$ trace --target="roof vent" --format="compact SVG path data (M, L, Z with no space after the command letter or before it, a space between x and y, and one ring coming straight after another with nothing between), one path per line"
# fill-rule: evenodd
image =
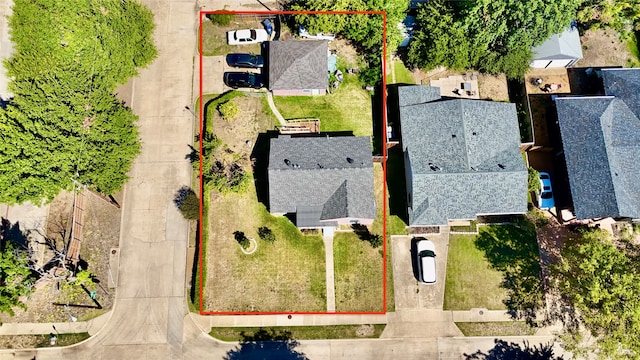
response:
M285 158L284 161L284 162L287 166L291 166L292 165L290 160Z
M456 135L454 134L451 135L452 138L456 138Z
M317 165L319 169L323 169L324 167L324 166L318 163L317 164Z
M354 159L349 157L346 158L346 159L349 164L350 162L350 164L354 163Z
M478 171L478 169L476 167L472 166L469 168L473 171Z
M506 169L506 166L504 164L498 163L498 167L501 169Z
M292 167L296 169L300 168L300 165L298 164L293 164Z
M476 136L477 134L478 133L474 131L473 133L472 131L472 135Z
M440 171L441 169L436 165L430 162L429 165L430 169L433 171Z

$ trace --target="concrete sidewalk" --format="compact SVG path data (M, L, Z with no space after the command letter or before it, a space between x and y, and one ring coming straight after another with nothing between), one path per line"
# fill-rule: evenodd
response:
M335 280L334 263L333 240L333 235L329 236L323 236L323 240L325 249L326 279L326 296L327 312L336 312L335 291Z

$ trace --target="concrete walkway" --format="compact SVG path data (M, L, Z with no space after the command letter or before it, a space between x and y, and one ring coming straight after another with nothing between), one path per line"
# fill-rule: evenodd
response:
M327 312L336 312L335 295L335 284L334 263L333 240L333 235L329 236L323 236L323 240L325 249L326 279L326 294Z
M271 92L267 92L267 100L270 107L275 116L277 117L281 125L284 126L287 124L286 121L275 106L273 99L273 96Z

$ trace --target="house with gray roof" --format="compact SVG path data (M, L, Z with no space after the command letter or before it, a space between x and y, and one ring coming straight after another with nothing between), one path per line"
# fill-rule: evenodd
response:
M545 42L532 48L533 59L529 67L536 68L555 68L570 67L576 64L583 56L579 33L577 27L572 25L560 33L551 35Z
M439 87L417 86L398 86L399 115L406 176L409 226L426 226L447 225L450 220L474 220L479 215L524 214L527 210L527 171L519 150L520 138L515 104L456 98L441 98Z
M268 171L269 211L274 214L293 216L296 225L300 228L336 227L341 224L357 224L370 225L376 217L376 207L374 198L373 175L373 166L371 150L371 139L367 137L344 136L340 137L323 136L315 137L293 137L289 135L281 135L270 140L270 147Z
M605 91L605 96L559 97L555 99L564 155L575 215L577 219L587 219L607 217L629 218L636 219L640 218L640 155L640 69L601 69Z
M325 95L328 85L328 40L288 40L286 41L273 41L268 43L268 87L274 95Z

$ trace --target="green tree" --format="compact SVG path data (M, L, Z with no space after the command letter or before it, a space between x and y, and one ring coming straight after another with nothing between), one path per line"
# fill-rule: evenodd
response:
M625 32L630 27L637 31L640 30L640 1L636 0L586 0L582 5L578 12L577 18L584 27L591 28L610 27L618 31Z
M26 310L26 306L20 299L20 297L28 295L33 284L33 279L30 271L28 267L28 260L25 254L20 252L15 251L11 243L3 239L0 249L0 312L4 312L13 316L15 306Z
M17 203L32 200L50 199L62 189L70 189L76 180L99 192L112 193L122 187L133 160L140 150L138 132L135 126L136 116L112 95L115 87L138 73L137 69L147 65L157 55L151 39L153 24L151 11L134 1L101 2L91 1L16 0L9 21L15 52L5 65L9 74L13 79L8 87L15 96L7 107L0 112L0 202Z
M561 251L562 259L561 264L553 269L558 279L560 289L578 311L583 324L597 340L591 347L584 347L579 342L582 338L574 331L564 338L565 344L580 353L596 352L600 358L625 359L640 359L640 297L640 276L637 259L631 257L612 243L610 235L602 230L584 231L579 238L566 245Z
M492 73L504 72L509 78L518 78L524 75L532 56L530 48L543 42L551 35L562 31L575 16L576 11L582 0L534 0L525 2L518 0L481 0L469 2L454 2L438 0L429 2L419 10L416 30L409 51L409 61L429 69L441 65L457 69L468 66ZM425 55L428 60L420 60Z
M232 234L234 234L234 238L243 249L247 249L250 245L250 241L244 232L238 231L236 231Z
M529 166L528 171L528 191L531 192L537 193L541 190L540 185L540 183L539 172L535 169Z
M198 220L200 213L200 201L198 197L194 191L190 187L184 186L177 191L174 198L174 202L185 219L190 220Z

